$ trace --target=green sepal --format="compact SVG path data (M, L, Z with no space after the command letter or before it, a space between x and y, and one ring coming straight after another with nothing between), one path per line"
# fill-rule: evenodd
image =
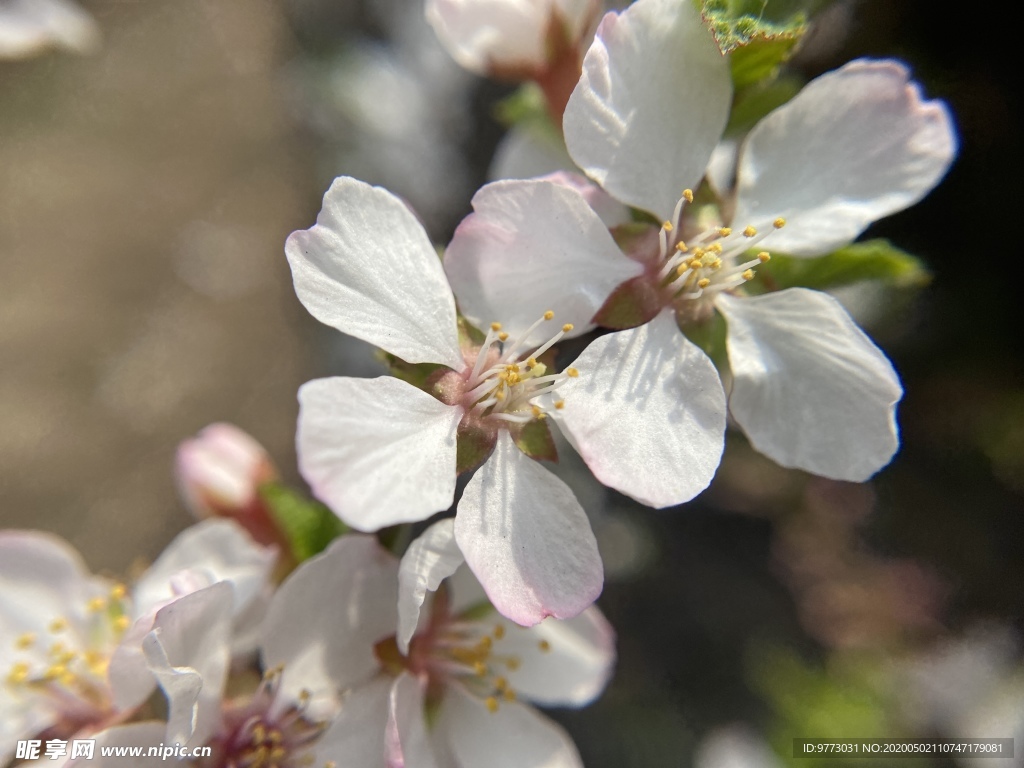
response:
M724 135L731 136L747 132L764 117L793 98L802 87L802 81L794 76L785 76L768 81L764 81L746 88L736 94Z
M894 246L886 239L875 239L850 245L820 257L802 258L772 253L771 260L755 269L756 278L745 285L750 292L755 293L792 287L804 287L816 289L827 289L867 281L876 281L893 288L917 288L928 284L932 276L920 259Z
M510 431L517 446L528 456L534 459L558 462L557 450L546 419L536 418L520 426L513 426Z
M495 446L497 437L497 430L470 424L465 418L460 424L457 430L456 471L457 475L474 470L478 467L489 457Z
M287 539L296 561L301 562L317 554L327 547L334 539L351 531L330 509L321 503L307 498L299 492L281 483L274 482L265 484L259 488L260 496L270 510L274 520Z
M726 54L759 41L771 40L787 37L797 38L804 33L807 16L827 0L698 0L698 7L705 22L711 31L720 50Z
M485 333L475 327L467 320L463 316L459 315L457 319L458 337L460 347L464 349L481 346L485 338Z
M729 54L731 72L734 88L738 91L775 78L781 65L788 59L807 27L799 26L794 31L782 33L771 37L756 37L744 45L736 48Z
M427 390L429 386L428 381L432 375L439 370L445 369L445 366L432 363L410 364L389 353L378 349L377 356L386 366L390 375L402 380L420 389Z
M640 326L652 320L658 313L662 306L659 291L647 275L641 275L627 281L616 288L595 315L593 322L603 327L618 330L623 330Z
M526 82L513 93L496 104L493 112L496 120L507 128L515 126L525 126L548 133L560 143L562 141L560 132L550 119L546 100L542 89L535 82Z
M714 311L707 319L700 322L682 324L678 325L687 339L696 345L722 370L727 360L727 325L722 315Z

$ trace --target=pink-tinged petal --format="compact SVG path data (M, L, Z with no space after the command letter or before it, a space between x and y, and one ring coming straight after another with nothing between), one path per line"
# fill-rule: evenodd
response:
M751 298L720 296L716 303L728 322L727 346L733 378L729 409L756 449L780 464L834 479L861 483L888 463L900 444L894 409L903 392L897 375L887 357L854 322L835 299L822 292L795 288Z
M530 707L516 702L501 702L497 711L490 712L483 701L472 696L460 686L452 686L443 700L439 722L437 726L458 762L459 768L521 768L528 766L539 768L583 768L576 746L562 728Z
M649 506L660 508L687 502L708 486L716 471L723 451L726 419L726 400L717 370L705 354L679 332L671 311L665 310L647 325L602 336L592 342L573 364L580 374L562 387L557 395L565 401L558 422L599 481Z
M505 72L540 72L549 64L548 36L555 13L564 27L564 33L571 40L580 40L594 11L594 0L427 0L426 16L445 49L462 67L481 75Z
M215 423L206 427L193 438L182 441L176 453L176 479L182 494L194 515L198 518L244 510L257 501L259 485L277 479L277 472L266 451L254 438L239 428L227 423Z
M444 265L463 314L481 328L497 320L516 338L548 310L555 311L555 324L542 324L531 337L531 344L544 343L562 324L573 323L575 336L593 328L592 318L616 286L643 272L640 264L622 255L603 222L578 189L564 183L541 179L500 181L484 186L473 198L474 213L463 220L445 254Z
M544 180L570 188L578 192L599 217L604 225L609 229L631 222L632 218L629 208L614 198L598 185L593 183L587 178L569 170L553 171L544 176Z
M316 497L328 505L343 521L360 530L371 531L401 523L421 520L452 505L456 479L456 431L463 412L460 408L447 405L407 383L392 377L365 379L336 377L308 382L299 389L300 411L297 436L298 465Z
M576 617L566 620L549 618L530 628L523 628L506 621L504 635L498 644L501 653L517 657L521 663L507 674L510 685L518 697L545 706L584 706L600 695L611 676L616 658L614 630L599 610L592 606Z
M751 131L743 147L738 174L738 196L734 224L764 226L778 217L786 218L786 227L765 241L766 248L806 257L828 252L853 240L873 221L910 206L926 195L946 172L957 150L957 139L949 111L942 101L923 101L917 83L910 82L907 68L895 61L858 60L813 80L792 100L768 115Z
M267 669L283 664L282 693L294 701L304 688L315 697L361 684L373 676L379 667L373 648L374 644L395 632L397 621L398 561L370 536L348 535L337 540L325 551L301 565L280 587L273 598L263 625L263 666Z
M639 0L617 15L613 12L606 15L585 58L581 80L569 100L564 117L565 138L570 155L584 171L620 201L655 214L661 221L669 218L684 188L697 186L728 118L732 95L728 60L722 56L693 3L674 0Z
M81 53L94 52L101 42L99 29L92 17L75 4L66 0L4 0L0 5L0 58L20 58L35 55L50 47L58 47Z
M285 249L292 271L296 294L310 313L322 322L379 347L410 363L439 363L460 371L464 365L458 342L454 300L435 251L420 223L402 201L387 191L347 177L339 177L325 195L316 226L290 234Z
M435 592L442 581L452 575L464 562L464 557L455 540L454 533L454 518L448 518L434 524L412 543L401 560L399 571L399 587L397 644L403 654L407 654L409 643L417 629L420 620L421 608L428 592Z
M136 615L141 616L179 596L183 580L176 577L190 570L200 575L204 586L222 581L231 583L233 590L232 617L239 616L263 592L271 577L277 555L275 548L258 545L240 525L231 520L212 518L190 527L178 535L136 583L133 594Z
M506 430L501 430L493 454L469 482L460 502L455 522L455 537L466 559L497 611L521 625L533 625L548 616L567 618L577 615L597 599L603 585L603 568L588 518L568 486L519 450Z
M142 648L149 666L167 697L169 710L165 744L204 744L219 726L221 702L230 656L230 615L233 598L231 585L222 582L178 599L157 612L152 630L143 641Z
M322 736L313 743L309 752L314 758L313 765L333 764L337 768L392 768L386 764L385 740L393 679L385 675L379 675L370 681L348 692L337 715Z
M133 768L160 768L167 765L168 759L159 755L149 756L149 749L167 744L166 740L166 724L158 721L146 721L111 727L88 737L95 741L91 758L80 756L65 763L65 768L117 768L129 765ZM115 751L119 748L131 749L136 747L142 747L142 757L129 757L125 754L103 754L107 750ZM73 742L69 741L68 748L70 758Z
M390 691L388 716L385 739L386 761L388 768L434 768L438 765L434 758L427 731L424 713L425 681L403 672L394 682Z
M112 583L92 575L76 550L59 537L44 532L8 530L0 533L0 648L9 649L24 632L46 637L50 623L57 619L65 619L68 625L67 632L75 639L75 647L83 648L88 646L88 626L93 615L87 608L91 598L106 597Z

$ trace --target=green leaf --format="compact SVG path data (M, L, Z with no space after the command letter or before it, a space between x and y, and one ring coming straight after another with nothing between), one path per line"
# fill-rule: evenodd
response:
M788 59L806 27L800 26L793 32L779 34L773 37L756 37L746 44L736 48L730 53L730 62L733 84L737 91L773 78L777 75L779 67Z
M260 489L260 495L271 511L274 519L287 538L296 561L301 562L323 551L335 538L351 531L325 505L307 498L296 490L277 482L263 485Z
M852 244L830 254L812 258L801 258L772 253L771 260L756 269L756 279L746 284L753 293L761 289L775 290L797 286L818 289L826 289L866 281L879 281L889 287L902 288L920 287L930 282L931 274L920 259L895 247L884 238Z

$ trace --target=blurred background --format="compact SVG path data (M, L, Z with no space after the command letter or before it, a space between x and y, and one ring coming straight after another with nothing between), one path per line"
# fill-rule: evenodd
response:
M58 51L0 64L0 525L48 530L67 538L97 571L123 574L151 558L192 519L176 495L172 470L176 445L211 422L232 421L263 442L287 478L299 484L294 457L295 393L302 381L327 374L376 375L383 371L369 350L312 321L295 299L282 246L288 232L312 225L330 179L344 173L387 187L412 202L437 243L445 243L483 181L503 131L492 108L511 88L469 76L439 48L416 0L82 0L101 30L102 44L88 57ZM619 672L602 701L583 711L553 713L573 733L588 767L758 766L816 761L792 759L792 738L893 736L1018 737L1016 765L1024 765L1024 556L1024 318L1012 264L1018 245L999 238L1018 219L1021 158L1018 70L997 19L974 23L969 9L941 14L926 0L864 0L831 6L793 65L808 78L858 56L897 56L910 64L928 96L948 100L961 129L961 155L944 183L921 204L871 229L925 260L935 273L931 285L901 299L898 312L876 312L868 330L893 359L907 390L900 412L903 446L892 465L863 487L827 481L778 468L733 435L713 488L686 508L654 512L589 482L567 451L560 471L592 515L609 576L601 604L619 633Z

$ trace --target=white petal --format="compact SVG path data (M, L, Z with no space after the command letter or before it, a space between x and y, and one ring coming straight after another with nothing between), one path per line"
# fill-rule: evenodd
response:
M339 177L325 195L315 227L291 233L285 245L297 296L316 319L379 347L410 363L439 363L460 371L465 365L459 348L454 301L438 258L424 230L404 203L387 191L347 177Z
M387 765L391 768L436 768L437 764L432 753L424 715L425 681L403 672L395 681L390 691L386 739Z
M59 537L39 531L0 531L0 648L11 649L19 635L29 632L46 638L48 625L57 618L68 622L68 634L73 637L76 649L89 647L87 628L93 615L88 611L88 602L95 597L106 597L112 584L106 580L92 576L77 551Z
M397 622L397 561L370 536L348 535L335 541L327 550L302 564L279 588L272 601L263 626L263 665L268 669L283 664L282 692L295 699L303 688L316 696L322 692L345 689L368 680L379 669L373 648L376 642L394 633Z
M427 0L426 17L449 54L462 66L481 75L487 75L496 67L500 68L534 70L544 68L547 61L545 43L551 10L551 0L529 0L517 2L513 0Z
M533 625L547 616L567 618L578 614L596 599L603 585L603 568L587 516L567 485L520 451L506 430L501 431L493 454L469 482L460 502L455 523L455 537L467 561L497 610L520 625Z
M453 502L456 478L456 432L463 410L449 406L407 383L392 377L365 379L338 377L310 381L299 389L300 411L297 438L299 468L315 495L351 526L368 531L404 522L417 521L448 508Z
M642 265L622 255L603 222L578 189L564 183L543 179L494 182L482 188L473 198L474 213L463 220L445 254L444 265L463 314L480 327L499 320L515 338L548 310L555 311L556 324L542 324L530 339L532 344L544 343L563 323L575 324L574 336L594 328L591 320L613 290L620 284L642 273Z
M66 0L4 0L0 5L0 58L19 58L34 55L51 46L64 48L86 54L96 49L100 41L99 30L93 18L75 4Z
M726 416L726 400L716 368L706 355L679 332L671 311L664 311L647 325L598 337L572 365L581 373L561 388L558 394L565 402L559 422L596 477L603 483L658 509L688 501L708 486L717 468L723 451Z
M112 727L89 736L95 742L91 759L81 756L64 764L68 768L116 768L130 765L134 768L159 768L167 765L167 758L158 755L148 756L148 750L152 747L158 747L165 743L166 726L163 722L147 721ZM115 749L119 747L143 747L142 757L132 757L128 763L124 755L103 755L104 749ZM68 748L69 758L73 747L73 741L69 741Z
M232 584L234 597L231 615L237 616L247 609L269 581L276 559L276 550L257 544L241 526L232 520L215 518L206 520L188 528L176 537L137 582L133 592L136 615L140 616L176 597L173 577L183 571L191 570L200 572L206 576L208 583L224 581Z
M472 697L460 687L450 687L443 703L438 729L442 730L461 768L582 768L582 763L574 744L562 728L530 707L515 702L501 703L497 712L490 712L481 700Z
M698 747L694 760L696 768L781 768L782 763L759 734L747 725L733 724L716 729L704 739Z
M566 150L563 141L553 132L525 125L518 124L509 129L496 148L488 173L488 181L535 178L559 171L574 171L576 167Z
M371 681L350 691L343 702L340 713L332 722L323 735L313 743L310 752L314 757L313 765L335 764L335 768L392 768L385 763L385 733L389 714L390 694L393 682L389 676L379 675Z
M894 406L903 394L899 378L883 352L858 328L838 302L823 292L795 288L751 298L721 296L716 303L728 322L727 350L734 379L729 406L733 415L756 449L783 466L797 468L833 479L861 482L888 463L899 445Z
M615 660L615 633L606 619L594 605L581 614L569 620L546 619L534 627L524 628L506 622L504 637L496 644L497 652L517 657L521 662L515 670L509 670L507 677L518 697L546 706L582 706L591 702L603 691L611 675Z
M606 15L585 58L582 77L568 103L563 121L568 151L578 165L617 199L655 214L661 221L669 218L685 187L696 187L727 121L732 95L729 68L693 3L674 0L639 0L617 16L614 12Z
M951 117L941 101L923 101L917 84L910 82L907 68L895 61L858 60L812 81L796 97L764 118L750 133L743 148L739 167L737 208L733 221L737 226L764 225L781 216L787 220L786 227L765 241L765 247L786 253L809 256L825 253L851 241L875 220L908 207L928 193L945 174L958 148Z
M220 720L220 705L230 657L230 612L233 599L231 585L222 582L178 599L157 612L151 633L142 642L143 651L150 668L167 696L169 711L165 743L202 744L217 730Z
M403 654L407 654L409 642L416 631L420 618L420 612L428 591L435 592L442 581L453 574L464 563L464 558L454 539L454 518L448 518L434 524L412 543L401 560L399 572L399 594L398 611L399 619L397 639L398 646Z

